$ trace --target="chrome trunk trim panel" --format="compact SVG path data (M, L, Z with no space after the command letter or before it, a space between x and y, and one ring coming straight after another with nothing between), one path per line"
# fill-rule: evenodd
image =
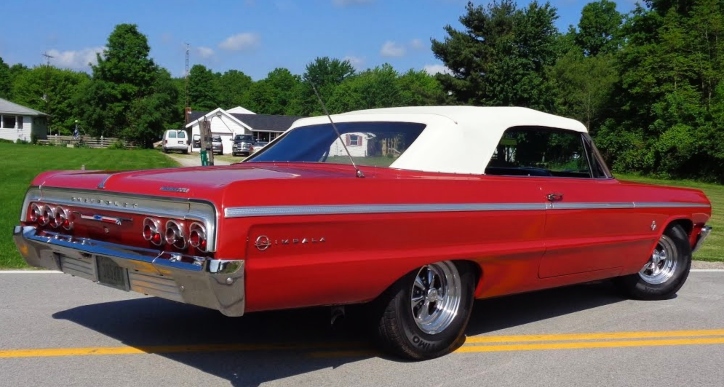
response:
M240 316L244 314L245 304L245 262L241 260L223 260L163 252L157 250L136 248L83 238L75 238L55 233L40 231L31 226L14 226L13 239L19 251L29 265L60 271L97 282L98 278L96 262L96 257L100 256L108 258L127 271L131 290L172 300L219 310L227 316Z
M177 199L105 192L39 187L31 187L26 194L20 217L21 222L26 221L27 208L31 202L38 201L59 205L79 207L100 211L110 211L140 215L171 218L178 218L203 223L206 228L209 237L207 250L212 252L216 251L217 228L217 210L211 202L192 199Z

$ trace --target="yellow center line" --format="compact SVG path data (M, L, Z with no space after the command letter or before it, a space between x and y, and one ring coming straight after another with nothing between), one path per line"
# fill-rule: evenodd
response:
M154 354L173 353L185 353L240 351L299 351L320 350L350 347L359 344L355 343L289 343L267 344L252 344L236 343L234 344L211 344L156 346L134 346L100 347L55 348L22 349L0 350L0 358L43 357L110 355Z
M641 347L662 346L706 345L724 344L724 337L714 337L710 338L674 339L652 340L632 340L571 342L549 343L515 344L491 345L465 345L459 348L454 352L458 353L494 352L517 351L550 350L581 349L606 348Z
M454 352L461 353L519 351L575 349L697 345L707 345L724 344L724 328L711 330L686 330L672 331L612 332L556 334L487 336L467 338L465 344ZM72 348L37 348L0 350L0 358L54 357L71 356L123 355L145 354L188 353L235 351L306 351L313 357L349 357L372 356L375 352L363 343L355 342L321 342L319 343L287 343L253 344L242 343L151 346L84 347Z
M466 339L465 344L476 344L510 342L558 341L587 340L635 339L657 338L690 337L724 336L724 329L715 329L713 330L690 330L668 331L617 332L582 333L564 334L517 335L497 336L490 336L470 337Z

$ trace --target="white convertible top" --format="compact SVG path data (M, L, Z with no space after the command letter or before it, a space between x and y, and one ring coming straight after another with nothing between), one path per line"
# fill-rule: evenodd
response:
M414 106L360 110L331 116L334 122L413 122L425 124L425 128L418 138L390 167L394 168L435 172L482 174L506 129L517 126L536 126L587 132L586 127L579 121L526 108L518 107L433 106ZM297 120L289 130L302 126L330 123L328 116L318 116Z

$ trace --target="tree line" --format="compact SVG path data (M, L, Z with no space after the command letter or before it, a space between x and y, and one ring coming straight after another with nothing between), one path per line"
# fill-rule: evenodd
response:
M183 126L186 97L192 110L204 111L242 106L258 113L308 116L323 114L311 85L315 85L331 113L367 108L412 105L438 105L523 106L578 119L588 127L608 163L617 171L724 182L724 0L647 0L628 14L619 13L613 1L601 0L584 5L578 24L560 32L556 27L557 9L548 3L533 2L521 8L512 0L495 0L485 6L468 3L459 19L461 28L444 25L445 37L441 40L431 39L431 51L450 71L435 75L413 70L399 72L388 64L358 72L348 61L320 56L308 64L301 76L285 68L274 69L257 82L236 68L220 73L199 64L192 66L187 79L173 76L150 58L147 38L132 24L119 24L109 36L106 49L88 74L43 65L31 68L18 64L9 67L0 59L0 97L52 114L51 128L69 135L78 119L86 134L116 136L150 147L164 129Z

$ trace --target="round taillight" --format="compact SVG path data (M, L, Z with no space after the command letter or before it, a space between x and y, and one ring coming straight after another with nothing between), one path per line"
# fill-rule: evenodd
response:
M53 214L53 218L51 220L51 224L54 227L62 227L66 230L71 230L73 225L72 216L69 210L63 208L58 206L54 208Z
M186 241L184 237L183 230L181 225L175 221L169 220L166 224L165 240L167 244L172 245L178 249L182 249L186 247Z
M207 244L205 228L202 224L198 223L193 223L189 229L189 245L201 251L205 252L206 250Z
M40 206L36 203L33 203L30 208L30 210L28 216L28 221L32 222L36 222L41 216L42 210Z
M145 218L144 221L142 234L144 239L150 242L155 245L160 246L162 243L160 231L160 221L153 219L149 218Z
M41 208L40 209L40 213L38 217L38 223L42 226L48 225L51 221L53 217L53 210L50 206L46 205Z

